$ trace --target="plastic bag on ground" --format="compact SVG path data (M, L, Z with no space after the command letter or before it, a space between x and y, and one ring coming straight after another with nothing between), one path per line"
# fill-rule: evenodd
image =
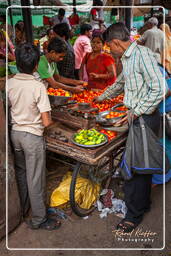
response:
M100 192L100 186L99 184L95 184L93 183L89 180L80 176L78 176L76 182L75 195L75 199L81 208L88 209L91 207L94 202L96 202ZM56 207L62 205L66 203L70 200L69 196L70 190L70 186L72 177L72 173L71 172L67 172L67 173L63 178L62 182L59 185L52 193L50 201L50 206L52 207Z

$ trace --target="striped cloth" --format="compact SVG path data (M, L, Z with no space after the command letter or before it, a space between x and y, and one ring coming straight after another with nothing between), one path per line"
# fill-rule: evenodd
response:
M158 66L156 59L155 59L151 50L143 46L138 45L134 41L128 48L123 55L121 59L123 68L122 73L118 77L116 81L112 86L108 87L105 91L99 98L99 100L110 99L118 95L124 91L124 103L126 107L134 109L134 113L138 116L145 114L150 114L154 112L158 105L162 100L165 94L165 90L167 87L165 80L163 78Z

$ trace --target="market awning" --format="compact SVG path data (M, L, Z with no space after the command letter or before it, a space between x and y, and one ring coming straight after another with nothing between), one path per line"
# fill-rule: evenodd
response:
M152 8L145 8L141 7L143 8L133 8L132 13L133 11L133 16L143 16L148 13L150 13L151 9Z

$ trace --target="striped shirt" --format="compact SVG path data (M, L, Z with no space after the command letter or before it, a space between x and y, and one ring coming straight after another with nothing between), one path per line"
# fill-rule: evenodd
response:
M165 88L167 88L165 81L162 76L156 60L153 55L152 51L146 47L140 46L134 41L128 48L123 55L121 59L123 67L122 73L118 77L115 83L111 86L107 88L103 94L99 96L99 100L110 99L117 96L122 92L124 92L124 103L126 107L130 109L134 109L135 115L139 116L143 114L150 114L154 112L158 105L163 99L165 92Z

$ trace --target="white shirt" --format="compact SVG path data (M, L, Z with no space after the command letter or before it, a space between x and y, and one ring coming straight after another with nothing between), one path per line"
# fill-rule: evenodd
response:
M144 47L145 46L152 50L157 61L157 62L161 64L161 53L163 52L164 48L164 35L163 31L162 31L155 26L153 28L146 31L144 33L139 40L139 41L144 43Z
M71 27L68 19L64 16L62 20L59 20L58 15L55 16L50 19L50 20L53 24L54 27L56 24L65 23L67 23L69 27L70 31L71 29Z
M33 75L26 74L22 73L18 73L12 78L8 80L8 96L11 116L12 122L12 129L18 131L23 131L31 133L39 136L43 136L44 127L42 122L41 113L45 112L49 112L51 109L46 89L43 83L36 81Z

